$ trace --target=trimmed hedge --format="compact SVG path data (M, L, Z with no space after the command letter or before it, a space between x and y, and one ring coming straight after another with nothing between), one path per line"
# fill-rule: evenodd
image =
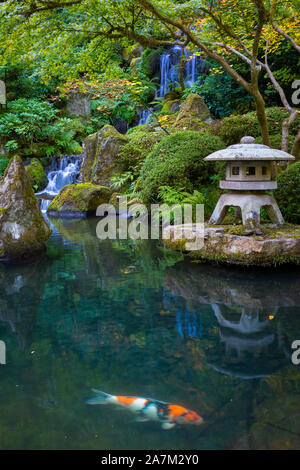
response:
M255 111L242 115L236 115L228 117L216 122L211 127L210 134L219 136L227 146L239 143L242 137L246 135L252 136L256 138L261 136L258 120ZM283 120L288 117L288 113L285 108L271 107L266 109L266 113L268 120L270 136L280 134L281 132ZM300 125L300 116L298 116L290 128L290 135L296 135Z
M226 147L219 137L194 131L181 131L166 137L156 145L154 149L147 157L141 169L140 178L140 184L141 196L144 201L151 201L156 200L160 186L170 186L176 188L184 188L190 191L210 182L210 176L214 173L215 169L213 164L204 161L204 157L215 151L219 150Z

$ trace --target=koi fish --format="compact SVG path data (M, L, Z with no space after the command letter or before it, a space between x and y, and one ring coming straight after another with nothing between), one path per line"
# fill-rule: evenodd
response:
M162 423L162 429L167 430L171 429L178 424L182 425L189 424L198 425L204 422L203 418L195 412L180 406L151 399L123 396L115 396L93 389L91 390L98 395L93 398L89 399L86 403L90 405L116 405L125 408L138 415L136 421L142 422L151 421L157 421Z

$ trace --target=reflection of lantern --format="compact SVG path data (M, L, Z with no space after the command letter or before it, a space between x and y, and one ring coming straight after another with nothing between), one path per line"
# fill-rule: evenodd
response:
M222 304L212 304L212 308L219 325L219 335L221 342L225 344L225 354L215 356L211 353L207 363L215 370L226 375L234 376L244 379L254 379L263 378L273 374L288 364L282 352L276 333L269 329L271 320L267 319L260 321L260 315L261 309L253 307L242 307L242 312L238 321L228 320L222 310ZM273 306L273 318L277 312L278 308Z
M221 224L230 206L240 207L244 225L257 226L260 222L260 212L261 208L265 208L270 218L273 223L283 224L284 220L274 197L264 192L268 190L273 190L277 188L277 184L276 180L272 180L272 162L276 162L284 160L294 160L293 156L280 150L272 149L265 145L255 144L255 138L248 136L241 138L241 143L213 153L204 159L207 161L226 161L226 179L220 182L220 188L229 190L229 193L221 195L209 222L211 224Z

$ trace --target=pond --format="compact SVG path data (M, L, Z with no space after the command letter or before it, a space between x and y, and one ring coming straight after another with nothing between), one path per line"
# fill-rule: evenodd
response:
M300 275L295 270L257 271L190 263L179 253L169 251L154 241L100 241L95 237L97 219L69 220L51 219L53 234L47 245L47 254L27 264L0 267L0 339L6 343L6 365L0 365L0 449L250 449L300 449L300 365L293 365L291 344L300 337ZM134 414L113 406L89 406L85 401L93 396L92 387L116 395L147 397L185 406L199 413L206 422L200 426L178 426L166 432L158 422L136 422Z

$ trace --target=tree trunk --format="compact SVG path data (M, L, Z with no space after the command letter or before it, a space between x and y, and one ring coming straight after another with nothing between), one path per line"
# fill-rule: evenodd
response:
M292 155L295 156L296 160L298 161L300 158L300 131L298 131L298 133L294 141L293 146L291 152Z
M269 134L267 117L265 111L265 103L263 98L258 90L255 90L252 95L255 101L256 106L257 116L260 128L262 139L263 144L266 145L271 146L270 141Z
M292 111L289 117L283 121L282 128L282 144L281 148L283 151L288 152L289 131L289 129L292 123L293 123L297 116L297 110L292 110Z

